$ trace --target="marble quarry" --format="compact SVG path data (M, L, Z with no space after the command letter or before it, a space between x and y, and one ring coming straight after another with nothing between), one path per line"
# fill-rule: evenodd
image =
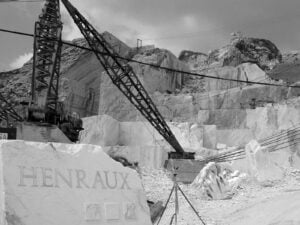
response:
M171 151L171 147L155 129L146 121L130 122L120 122L107 115L100 116L96 116L83 118L83 125L84 129L81 133L80 138L80 143L87 143L102 146L105 151L112 155L119 155L124 156L130 160L139 162L141 166L146 166L156 168L161 168L164 162L167 158L167 152ZM187 151L201 151L203 144L203 139L204 131L198 124L184 123L170 123L168 124L178 140Z
M212 149L216 150L218 145L222 144L228 147L243 147L249 142L254 139L259 141L276 133L299 125L300 117L300 101L298 97L289 102L278 104L269 104L264 107L258 107L254 109L219 111L200 110L198 113L198 122L167 122L174 134L186 151L200 152L204 149ZM103 147L113 154L121 153L126 156L135 161L140 161L142 165L156 168L161 166L166 158L167 152L172 149L147 121L128 121L126 122L118 121L107 115L100 115L98 116L88 117L83 119L83 125L85 129L81 134L80 142L99 145ZM138 153L134 154L130 154L131 147ZM154 149L151 151L144 149Z

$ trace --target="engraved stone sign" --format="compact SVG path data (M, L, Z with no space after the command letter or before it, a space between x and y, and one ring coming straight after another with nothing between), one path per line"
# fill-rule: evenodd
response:
M119 163L111 159L99 146L76 144L44 143L17 141L0 141L0 198L2 207L0 213L0 224L45 225L72 225L76 224L81 225L95 224L100 225L142 225L151 225L149 212L142 184L136 171L124 167Z
M8 138L8 133L0 133L0 140L7 140Z
M121 219L120 216L120 207L119 203L115 202L117 203L106 203L105 206L105 216L106 220L111 221L113 220L118 221Z
M100 204L94 203L90 203L92 204L86 204L85 211L85 215L86 221L97 221L101 220L101 208Z
M125 203L124 206L124 216L126 220L136 220L137 218L136 211L136 207L137 207L135 203L127 202L129 203Z

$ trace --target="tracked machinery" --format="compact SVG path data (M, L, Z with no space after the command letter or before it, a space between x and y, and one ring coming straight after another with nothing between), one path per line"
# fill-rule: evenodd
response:
M35 25L33 53L33 63L31 85L31 95L29 100L21 102L18 106L8 101L6 97L0 94L0 119L6 123L0 129L1 139L19 139L31 141L50 141L68 143L77 142L79 133L82 128L82 120L75 115L71 115L64 112L63 104L59 102L58 94L60 73L61 49L61 38L63 26L61 21L60 8L60 4L59 0L47 0ZM19 112L23 112L21 116Z
M45 124L52 126L58 125L70 140L75 140L78 133L82 128L80 119L66 116L61 109L58 98L59 73L61 49L61 38L62 26L59 9L59 0L47 0L39 19L35 26L34 55L33 59L32 94L31 100L28 104L27 117L19 122L26 123L35 123L35 126ZM173 148L175 151L169 152L169 158L173 164L166 162L166 167L183 171L181 180L189 182L200 170L203 165L199 165L194 159L194 153L190 152L185 152L153 102L132 68L126 59L122 58L106 40L84 17L68 0L61 0L68 12L86 40L89 46L113 83L148 121L164 138ZM74 139L72 138L73 133Z

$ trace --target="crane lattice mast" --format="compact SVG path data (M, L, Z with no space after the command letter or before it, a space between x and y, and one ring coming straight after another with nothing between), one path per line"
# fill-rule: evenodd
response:
M116 86L150 123L165 139L175 150L182 157L192 158L191 154L185 152L177 140L169 127L153 102L132 68L126 61L120 59L113 48L105 39L79 12L68 0L61 0L88 43L90 47L94 52L100 63L110 78L114 85Z
M62 25L60 11L60 4L59 0L46 0L44 7L38 21L35 24L34 50L33 63L32 84L31 89L32 95L31 104L29 108L29 120L44 120L51 123L55 123L58 104L58 95L59 79L61 55L61 45Z

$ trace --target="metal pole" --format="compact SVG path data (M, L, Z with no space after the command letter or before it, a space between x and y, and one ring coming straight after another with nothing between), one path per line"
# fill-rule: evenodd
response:
M171 198L173 192L175 188L175 186L173 186L168 198L168 199L166 203L162 213L157 223L157 225L159 225L162 218L168 205Z
M177 219L179 211L179 207L178 196L178 184L176 178L177 174L175 173L174 172L173 179L175 190L175 211L174 215L175 219L175 225L177 225Z
M198 212L191 203L187 197L179 186L178 187L179 191L181 192L184 197L191 207L201 222L205 225L206 225L202 218L200 216Z

